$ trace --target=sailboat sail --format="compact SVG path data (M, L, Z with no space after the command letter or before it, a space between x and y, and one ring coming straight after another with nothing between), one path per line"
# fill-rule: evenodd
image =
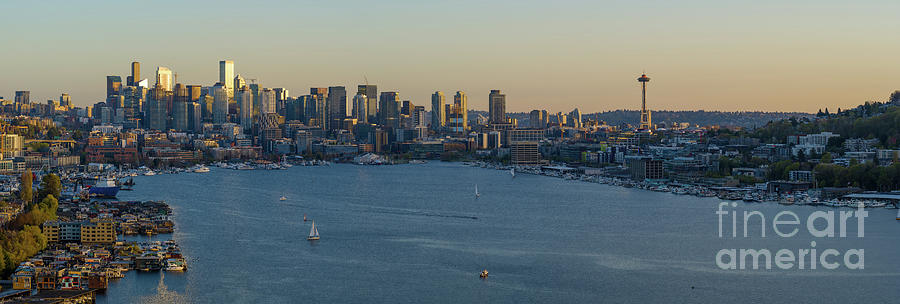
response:
M313 220L310 232L308 238L313 239L313 238L317 238L319 237L319 233L318 232L314 221Z

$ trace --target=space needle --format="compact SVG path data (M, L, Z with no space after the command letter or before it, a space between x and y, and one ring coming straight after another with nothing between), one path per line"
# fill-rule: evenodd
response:
M645 75L647 74L643 74L636 80L641 83L642 89L642 101L641 116L640 125L638 131L643 132L651 132L651 114L646 105L646 85L651 79Z

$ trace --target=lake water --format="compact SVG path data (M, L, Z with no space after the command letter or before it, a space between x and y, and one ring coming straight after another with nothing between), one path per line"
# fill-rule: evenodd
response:
M900 301L900 221L895 220L896 210L869 210L863 239L856 237L856 222L848 219L847 238L813 238L801 224L800 233L790 238L778 237L769 226L765 239L760 237L759 226L751 225L751 238L718 238L718 200L645 191L519 173L514 180L507 172L434 162L425 165L297 167L278 171L237 171L213 168L211 173L138 177L134 191L119 193L122 200L166 200L175 210L176 234L152 237L159 240L176 239L189 262L186 273L130 273L123 279L113 282L98 303L490 303L596 303L600 302L673 303L757 303L761 302L876 303ZM726 248L807 250L814 239L818 249L865 249L865 269L805 270L723 270L716 266L716 253ZM738 211L757 210L767 216L768 226L779 211L793 211L804 221L811 212L853 209L736 202ZM322 238L313 244L305 239L311 224L303 221L304 214L315 221ZM725 217L725 234L730 234L730 214ZM478 272L489 269L489 279L479 279ZM482 196L473 197L476 183Z

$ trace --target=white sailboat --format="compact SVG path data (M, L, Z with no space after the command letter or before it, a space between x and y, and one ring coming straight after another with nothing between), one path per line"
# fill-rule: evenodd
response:
M477 183L475 186L475 196L476 198L480 197L480 194L478 190Z
M315 221L313 221L309 235L307 238L307 240L311 241L320 239L320 237L315 224Z
M515 169L513 168L510 169L510 173L513 179L514 177L515 179Z
M900 209L898 209L898 214L897 212L896 220L900 220Z

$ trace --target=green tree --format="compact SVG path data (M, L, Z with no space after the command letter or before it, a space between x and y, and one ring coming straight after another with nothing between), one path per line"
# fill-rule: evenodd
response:
M58 198L61 194L61 182L59 177L55 174L47 174L42 177L38 199L43 200L46 196L51 195Z
M32 187L33 183L33 177L32 173L30 169L26 169L26 171L22 174L20 182L20 198L27 204L31 204L33 197L33 191Z
M833 161L832 156L833 155L829 152L825 152L822 156L820 160L820 163L823 163L828 164L832 162Z

